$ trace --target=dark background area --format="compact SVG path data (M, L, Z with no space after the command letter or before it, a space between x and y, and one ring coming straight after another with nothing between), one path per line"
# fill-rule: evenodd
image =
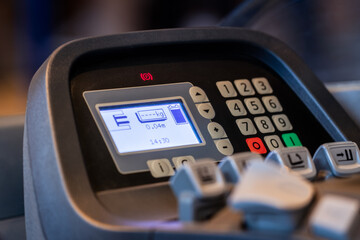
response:
M23 114L25 110L27 89L33 75L54 49L66 42L78 38L121 33L131 31L166 28L212 26L220 24L228 26L241 26L265 32L278 38L285 42L297 52L323 82L353 81L360 80L360 2L353 0L237 0L187 0L179 1L157 0L45 0L5 0L0 2L0 116L18 114Z

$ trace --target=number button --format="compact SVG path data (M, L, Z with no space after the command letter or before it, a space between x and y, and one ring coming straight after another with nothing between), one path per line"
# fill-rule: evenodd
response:
M261 133L270 133L275 131L274 126L272 124L270 119L266 116L261 116L263 117L255 117L254 120L257 126Z
M270 151L272 151L276 149L282 148L284 147L280 139L277 135L270 135L272 136L268 136L264 137L264 140L266 144Z
M302 146L302 145L299 138L298 137L296 133L287 133L282 135L282 139L284 140L285 144L287 147L291 147Z
M221 94L224 98L235 97L237 96L237 93L233 85L230 81L220 81L216 83L217 87Z
M289 131L293 129L293 128L288 118L285 114L281 114L277 115L274 115L273 114L272 119L275 124L275 125L279 131Z
M262 77L263 78L253 78L252 80L253 85L254 83L255 88L259 94L271 94L273 91L267 79Z
M246 142L251 152L253 152L261 154L265 154L267 151L263 143L260 138L256 137L254 138L250 138L246 139Z
M266 108L269 112L281 112L283 109L277 97L275 96L265 96L267 97L263 97L262 100Z
M237 118L236 123L240 131L243 135L253 135L257 133L257 131L254 125L250 119L248 118L244 118L242 119L238 119Z
M226 101L228 108L233 116L243 116L247 114L247 112L244 106L240 100L236 99L234 100L230 100Z
M265 111L259 99L257 98L246 98L244 101L244 102L248 109L251 114L261 114L265 112Z
M255 91L252 86L249 80L245 79L238 79L240 80L235 80L234 83L236 87L240 94L240 95L245 96L251 96L255 94Z

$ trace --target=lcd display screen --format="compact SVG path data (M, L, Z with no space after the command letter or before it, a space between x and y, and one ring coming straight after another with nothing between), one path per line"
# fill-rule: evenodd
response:
M153 102L155 101L150 102L119 105L120 104L101 106L97 107L99 112L117 150L121 154L149 151L160 149L175 148L201 144L202 140L181 99L180 99Z

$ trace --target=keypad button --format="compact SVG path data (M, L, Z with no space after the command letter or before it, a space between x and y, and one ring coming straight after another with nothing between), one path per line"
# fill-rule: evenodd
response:
M246 139L246 142L251 152L260 153L258 154L263 154L267 153L267 151L261 139L257 137L253 138L250 138Z
M233 147L229 139L223 139L219 140L215 140L215 144L219 152L223 154L224 155L232 155L234 151Z
M265 111L262 105L260 100L257 98L246 98L244 101L244 102L248 109L251 114L263 114Z
M270 151L272 151L276 149L283 148L284 146L279 137L280 136L274 135L270 135L272 136L268 136L264 137L264 140L266 144Z
M213 119L215 116L215 112L211 104L209 103L204 103L200 104L196 104L198 110L201 116L207 119Z
M246 136L247 135L253 135L257 133L257 131L254 125L251 120L252 119L246 118L242 118L244 119L238 119L237 118L236 123L241 133Z
M210 134L213 139L226 138L227 136L223 128L219 123L215 122L210 122L207 127Z
M239 91L240 95L245 96L251 96L255 94L255 91L251 84L249 80L245 79L237 79L239 80L235 80L234 83L238 91Z
M296 133L288 133L286 134L282 134L282 139L284 140L285 144L287 147L302 146L301 142Z
M230 81L220 81L216 83L217 87L221 94L224 98L235 97L237 96L237 93L233 85Z
M262 98L262 100L267 110L272 113L275 112L281 112L283 109L277 97L275 96L266 96Z
M164 177L174 175L174 171L169 161L170 160L164 158L164 159L147 160L147 164L153 177L156 178Z
M189 93L191 97L194 102L195 103L206 102L210 101L209 100L206 94L202 88L195 86L190 88Z
M255 88L259 94L269 94L273 93L273 91L267 79L262 77L260 78L254 78L253 77L252 82L255 87Z
M184 156L174 157L173 156L172 161L175 166L177 170L178 169L182 166L186 164L187 164L191 163L190 164L195 162L195 160L193 156L189 155L190 156Z
M261 133L270 133L275 131L275 129L271 122L271 121L267 116L263 116L261 117L255 117L254 120L258 128Z
M234 100L227 100L226 103L228 107L229 110L233 116L243 116L247 114L247 112L243 104L240 100L236 99Z
M274 115L273 114L272 119L276 127L279 131L289 131L293 129L292 125L289 120L287 116L284 114L280 114L278 115Z

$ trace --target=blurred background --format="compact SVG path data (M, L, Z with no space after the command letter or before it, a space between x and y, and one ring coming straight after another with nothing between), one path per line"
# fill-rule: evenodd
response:
M2 0L0 4L0 116L25 113L27 88L33 75L54 49L66 42L78 38L121 33L131 31L166 28L212 26L219 25L244 27L262 31L281 39L293 48L307 63L324 83L344 81L352 82L360 79L360 1L354 0L219 0L184 0L180 1L158 0L17 0Z

